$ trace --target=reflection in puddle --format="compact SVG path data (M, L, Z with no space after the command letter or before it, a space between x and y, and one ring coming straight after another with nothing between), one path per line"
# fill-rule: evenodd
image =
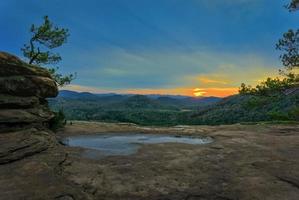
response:
M102 157L106 155L130 155L136 153L142 144L148 144L171 143L182 143L194 145L206 144L212 142L212 138L205 138L182 136L163 135L145 134L107 134L105 135L89 135L68 137L63 140L63 143L66 145L76 147L82 147L87 149L83 156L96 159Z

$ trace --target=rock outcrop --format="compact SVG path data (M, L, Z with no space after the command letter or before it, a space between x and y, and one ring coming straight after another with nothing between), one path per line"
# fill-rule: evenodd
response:
M46 98L51 97L55 97L58 93L58 89L55 82L51 77L50 73L46 69L25 63L15 56L4 52L0 52L0 131L1 135L0 140L0 164L11 162L44 150L48 148L50 142L48 141L50 137L44 137L48 134L47 130L42 132L37 130L42 130L47 128L50 120L54 117L53 113L48 109Z
M23 123L24 124L29 123L33 123L37 124L49 121L54 116L49 110L45 98L58 96L58 89L55 82L51 77L50 73L45 69L32 65L26 63L14 56L4 52L0 52L0 122L1 126L6 125L12 126L11 125Z
M66 159L67 155L57 141L54 133L48 129L50 121L54 116L48 107L46 98L55 97L58 93L58 89L56 84L47 70L43 68L27 64L15 56L4 52L0 52L0 195L0 199L11 200L24 199L28 199L32 200L37 199L88 199L82 192L73 185L67 181L61 173L63 165Z

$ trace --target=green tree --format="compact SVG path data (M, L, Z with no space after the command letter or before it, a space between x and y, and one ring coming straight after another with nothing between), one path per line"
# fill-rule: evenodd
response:
M28 58L28 63L38 65L55 65L61 61L61 56L57 53L53 53L49 51L53 49L61 46L67 42L67 38L69 37L69 33L68 29L60 28L56 26L49 20L48 16L44 16L44 21L42 25L38 26L32 24L30 31L32 36L28 44L26 44L21 49L23 53L24 57ZM65 76L57 72L59 68L57 67L50 67L48 69L51 74L53 78L59 86L62 86L68 84L75 78L76 74L72 74Z
M288 73L283 73L293 79L298 79L298 75L291 71L294 70L299 69L299 29L295 30L291 29L284 33L283 35L276 45L276 49L277 49L283 52L281 56L280 57L283 65L285 66ZM290 12L298 10L299 6L299 0L291 0L291 1L286 7ZM280 71L283 72L283 70Z
M290 29L288 32L284 33L282 38L278 42L276 45L276 49L283 52L280 58L285 69L278 72L282 75L286 77L282 79L276 78L269 78L265 81L258 85L254 88L243 83L239 89L239 93L243 95L246 94L270 95L272 95L278 92L278 93L288 88L293 86L294 84L298 84L299 80L299 74L295 71L299 69L299 30L294 30ZM291 0L291 2L285 6L290 12L295 11L299 8L299 0Z
M290 3L286 5L286 8L290 10L288 11L292 11L290 12L295 11L298 9L299 5L299 0L291 0L291 2Z
M283 34L283 38L279 40L276 46L277 49L283 51L283 54L281 55L281 59L284 66L289 70L299 67L299 30L293 31L295 30L290 29L289 31Z
M283 52L281 56L280 57L282 62L286 69L286 73L285 70L280 70L281 74L285 75L285 76L289 77L289 79L296 83L297 82L299 82L299 74L293 71L299 69L299 29L295 30L290 29L285 33L284 33L282 38L280 39L276 45L276 49L277 49ZM286 7L290 12L298 10L299 6L299 0L292 0Z

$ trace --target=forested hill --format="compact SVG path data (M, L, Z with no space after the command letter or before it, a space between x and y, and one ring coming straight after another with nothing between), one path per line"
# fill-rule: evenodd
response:
M299 94L287 95L282 94L273 96L245 95L235 95L223 99L215 97L196 98L181 96L137 95L102 94L80 93L69 91L62 91L58 97L54 99L50 99L49 103L52 109L57 110L62 109L68 120L90 120L110 122L128 122L143 125L177 125L181 124L192 125L207 125L230 124L244 122L274 121L278 120L287 121L294 121L299 120Z
M299 121L299 94L288 95L281 94L277 95L271 96L247 95L236 95L225 98L221 101L213 105L205 107L189 115L183 117L185 121L189 124L206 124L210 125L227 124L231 124L243 122L255 122L288 121Z
M145 125L170 125L177 124L177 118L182 113L192 112L221 101L221 98L215 97L196 98L185 96L161 95L133 95L123 94L125 95L109 93L111 94L105 94L81 93L72 91L62 90L57 97L53 99L49 99L49 104L52 109L56 111L61 110L65 113L67 119L72 120L92 120L112 122L128 122Z
M78 92L65 90L61 90L57 98L49 100L57 106L58 104L63 107L69 105L65 105L64 102L73 103L79 103L82 101L95 105L99 106L106 109L157 109L155 110L164 109L176 110L187 109L194 109L212 104L221 101L221 98L215 97L204 97L198 98L186 96L174 95L143 95L121 94L110 93L106 94L97 94L85 92Z

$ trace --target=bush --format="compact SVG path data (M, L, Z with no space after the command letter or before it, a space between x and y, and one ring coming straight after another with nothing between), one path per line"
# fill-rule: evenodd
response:
M268 116L272 119L270 120L290 120L290 119L287 113L285 113L277 111L271 111L273 112L268 112Z
M296 107L289 112L290 119L291 118L294 120L299 120L299 106Z
M64 112L61 110L57 111L59 112L54 112L54 116L55 115L51 120L49 124L49 128L54 131L55 131L60 128L63 128L66 124L67 121L66 120Z

